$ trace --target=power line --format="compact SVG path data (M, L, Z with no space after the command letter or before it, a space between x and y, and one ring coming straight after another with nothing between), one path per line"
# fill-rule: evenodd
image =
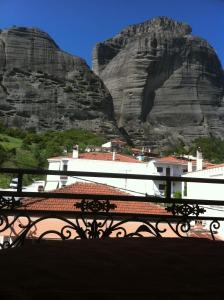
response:
M71 177L74 178L78 179L92 183L100 184L103 185L118 189L129 192L133 192L141 195L147 196L147 194L145 193L143 193L132 190L125 188L120 188L119 186L119 188L115 186L103 183L100 183L92 180L86 179L80 177L74 176Z

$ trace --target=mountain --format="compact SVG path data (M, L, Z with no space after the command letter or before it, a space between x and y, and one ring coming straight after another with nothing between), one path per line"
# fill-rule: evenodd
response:
M203 39L192 35L192 30L189 25L177 22L166 17L158 17L140 24L129 26L114 37L103 42L97 44L93 52L93 72L82 59L62 51L48 34L36 28L15 27L8 29L0 30L0 120L9 127L30 128L38 131L53 130L62 130L72 128L81 128L104 134L108 139L122 133L127 139L137 145L145 144L157 148L180 143L188 144L197 137L212 136L224 138L224 73L219 60L213 48Z
M116 124L113 113L113 104L111 96L101 79L92 72L83 59L66 53L62 51L48 34L36 28L13 27L12 28L0 31L0 118L8 127L30 128L38 131L42 131L50 129L57 130L72 128L82 128L112 136L117 134Z
M137 25L131 25L112 38L97 44L93 52L93 70L102 80L112 95L116 119L120 128L125 130L131 139L137 144L147 144L153 146L164 146L177 143L187 144L197 137L209 136L224 137L224 72L214 49L202 38L192 35L192 30L189 25L177 22L166 17L159 17Z

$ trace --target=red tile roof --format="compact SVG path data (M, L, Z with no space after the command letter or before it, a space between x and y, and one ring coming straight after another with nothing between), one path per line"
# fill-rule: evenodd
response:
M56 190L56 192L63 193L68 193L81 194L81 193L89 194L112 195L129 195L129 194L116 188L110 186L105 184L91 183L80 182L76 182L76 183L69 185L66 186Z
M101 160L108 160L112 161L113 159L113 153L109 152L111 153L90 152L88 153L80 153L79 158L84 159ZM116 153L115 156L115 161L127 162L136 163L141 163L141 162L137 160L133 157L126 155Z
M212 236L210 231L206 229L199 230L192 228L191 229L189 233L189 237L200 238L204 238L208 239L213 240ZM220 236L216 235L216 240L222 240L222 238Z
M109 152L110 153L104 152L88 152L84 153L79 153L79 155L78 159L82 159L97 160L112 161L113 159L113 153ZM115 156L115 161L125 162L136 163L143 163L133 157L126 155L116 153ZM72 156L70 153L67 157L63 156L53 157L49 159L59 159L59 160L67 158L72 158Z
M27 198L22 201L22 206L18 209L23 209L45 211L60 211L68 212L81 211L77 208L73 206L76 203L81 201L77 199L68 199L48 198L50 199L42 198ZM153 203L147 202L124 201L110 200L111 204L115 204L117 206L112 212L122 213L143 214L170 214L161 206ZM60 189L56 190L59 193L89 194L112 195L128 195L128 194L115 188L106 185L89 183L85 183L77 182L77 183L70 185Z
M188 160L181 159L174 156L165 156L167 157L163 157L156 159L156 162L163 163L175 164L180 165L187 165L188 161ZM195 161L192 161L193 164L195 164Z
M207 164L205 169L210 169L224 167L224 166L223 162L222 164L215 164L209 163Z
M112 144L116 144L125 145L127 144L127 142L117 139L115 139L111 141Z
M214 164L207 161L204 161L203 164L203 169L201 170L195 170L191 172L189 172L189 174L192 173L204 171L210 169L218 168L223 167L224 167L224 164Z

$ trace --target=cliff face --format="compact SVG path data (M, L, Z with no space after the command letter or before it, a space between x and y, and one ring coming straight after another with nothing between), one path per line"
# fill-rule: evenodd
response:
M138 25L129 26L114 37L96 45L93 54L93 69L105 83L113 98L115 112L119 127L124 128L133 141L139 144L159 145L163 146L181 141L187 143L196 137L212 135L224 137L224 76L220 62L214 50L205 40L191 35L191 29L188 25L176 22L165 17L159 17Z
M136 25L130 26L113 38L101 43L97 44L93 54L93 69L100 78L93 73L81 58L67 54L60 49L48 34L37 29L17 27L0 31L0 119L9 126L14 126L24 128L34 128L39 131L50 129L65 129L73 127L79 127L106 134L109 138L117 134L116 123L131 140L137 144L148 144L152 146L162 146L182 141L186 143L197 137L212 135L224 137L224 78L223 71L218 58L212 47L204 40L192 35L190 26L162 17ZM115 111L116 122L114 118Z
M113 113L113 104L111 96L101 80L93 73L82 59L78 57L70 55L60 50L59 48L49 35L35 28L26 28L16 27L6 30L0 31L0 119L9 126L14 126L22 128L34 128L38 130L55 129L65 129L73 127L79 127L113 136L116 129Z

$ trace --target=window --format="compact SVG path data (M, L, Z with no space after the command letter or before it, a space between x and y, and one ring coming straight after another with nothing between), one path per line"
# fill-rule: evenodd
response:
M187 182L184 182L184 193L183 191L184 196L187 196Z
M67 171L68 167L68 165L67 164L63 164L63 171Z
M163 171L163 167L157 167L157 172L162 173Z
M170 176L170 168L168 166L166 169L166 176Z
M42 185L38 185L38 192L43 192L44 190L44 186Z
M165 189L165 184L159 184L159 190L164 191Z

